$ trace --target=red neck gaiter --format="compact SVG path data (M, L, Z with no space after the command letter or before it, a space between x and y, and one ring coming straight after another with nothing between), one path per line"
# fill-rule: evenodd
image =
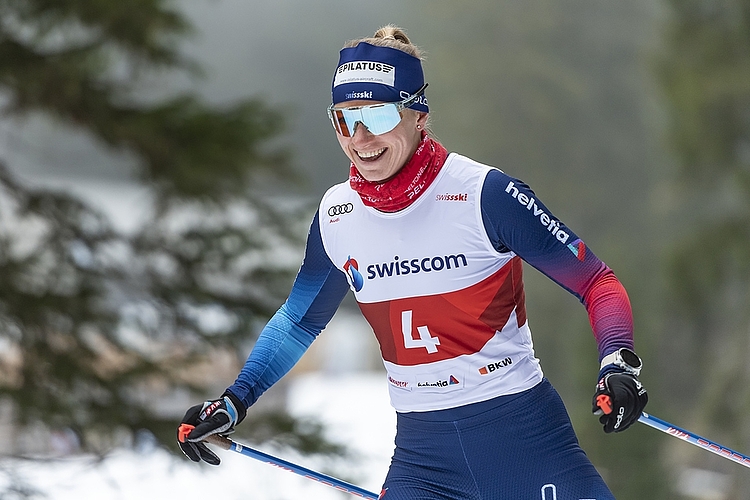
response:
M407 207L417 199L432 182L439 172L447 157L447 151L439 142L430 138L423 132L422 140L411 159L390 179L380 182L371 182L362 177L352 162L349 180L351 188L357 192L365 205L372 207L384 212L395 212Z

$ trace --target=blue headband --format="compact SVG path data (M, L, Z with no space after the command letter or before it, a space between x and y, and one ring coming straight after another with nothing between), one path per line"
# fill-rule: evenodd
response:
M424 80L421 61L415 57L395 48L375 46L361 41L356 47L345 48L340 51L340 58L332 83L332 102L336 104L351 100L369 100L385 102L398 102L410 96L422 87ZM429 112L427 99L422 95L411 108L423 112Z

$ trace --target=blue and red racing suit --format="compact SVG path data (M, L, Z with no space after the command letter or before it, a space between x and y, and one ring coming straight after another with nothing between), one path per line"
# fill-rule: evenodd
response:
M269 387L289 371L329 321L350 288L379 341L393 406L398 412L397 450L386 483L386 498L553 498L587 499L612 497L578 445L568 417L554 389L545 381L534 351L526 315L521 258L577 297L586 307L601 358L622 347L633 348L632 317L628 296L613 272L566 226L553 215L526 184L499 171L452 152L436 178L412 204L396 213L385 213L366 206L346 182L333 187L325 194L309 231L304 260L287 301L266 325L238 378L229 389L249 407ZM418 475L417 470L443 470L451 462L444 454L465 458L462 468L472 487L450 496L437 474ZM514 453L529 459L504 460L488 452L488 443L504 451L513 442ZM463 433L459 425L493 435L491 440ZM453 445L437 442L431 435L453 435ZM476 478L486 474L494 479L483 483Z

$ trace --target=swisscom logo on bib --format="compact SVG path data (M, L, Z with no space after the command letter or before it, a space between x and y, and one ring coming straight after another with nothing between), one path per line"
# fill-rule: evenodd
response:
M425 273L441 272L459 269L468 266L468 258L462 253L402 259L397 255L389 262L376 263L367 265L365 269L367 280L381 279ZM350 255L342 267L352 288L357 292L363 288L365 280L357 260Z
M351 287L357 292L361 290L364 284L364 280L362 275L359 271L359 265L357 261L350 256L349 256L347 260L343 266L343 268Z
M398 276L403 276L421 273L439 272L453 270L468 266L468 261L466 257L462 252L458 254L442 255L402 259L398 256L394 256L393 261L371 264L366 267L367 279L372 280L378 278L388 278Z

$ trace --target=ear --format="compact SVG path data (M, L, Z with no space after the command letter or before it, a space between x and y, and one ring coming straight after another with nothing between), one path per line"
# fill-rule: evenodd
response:
M420 128L423 129L426 127L429 115L428 113L422 112L418 112L417 125L422 127Z

